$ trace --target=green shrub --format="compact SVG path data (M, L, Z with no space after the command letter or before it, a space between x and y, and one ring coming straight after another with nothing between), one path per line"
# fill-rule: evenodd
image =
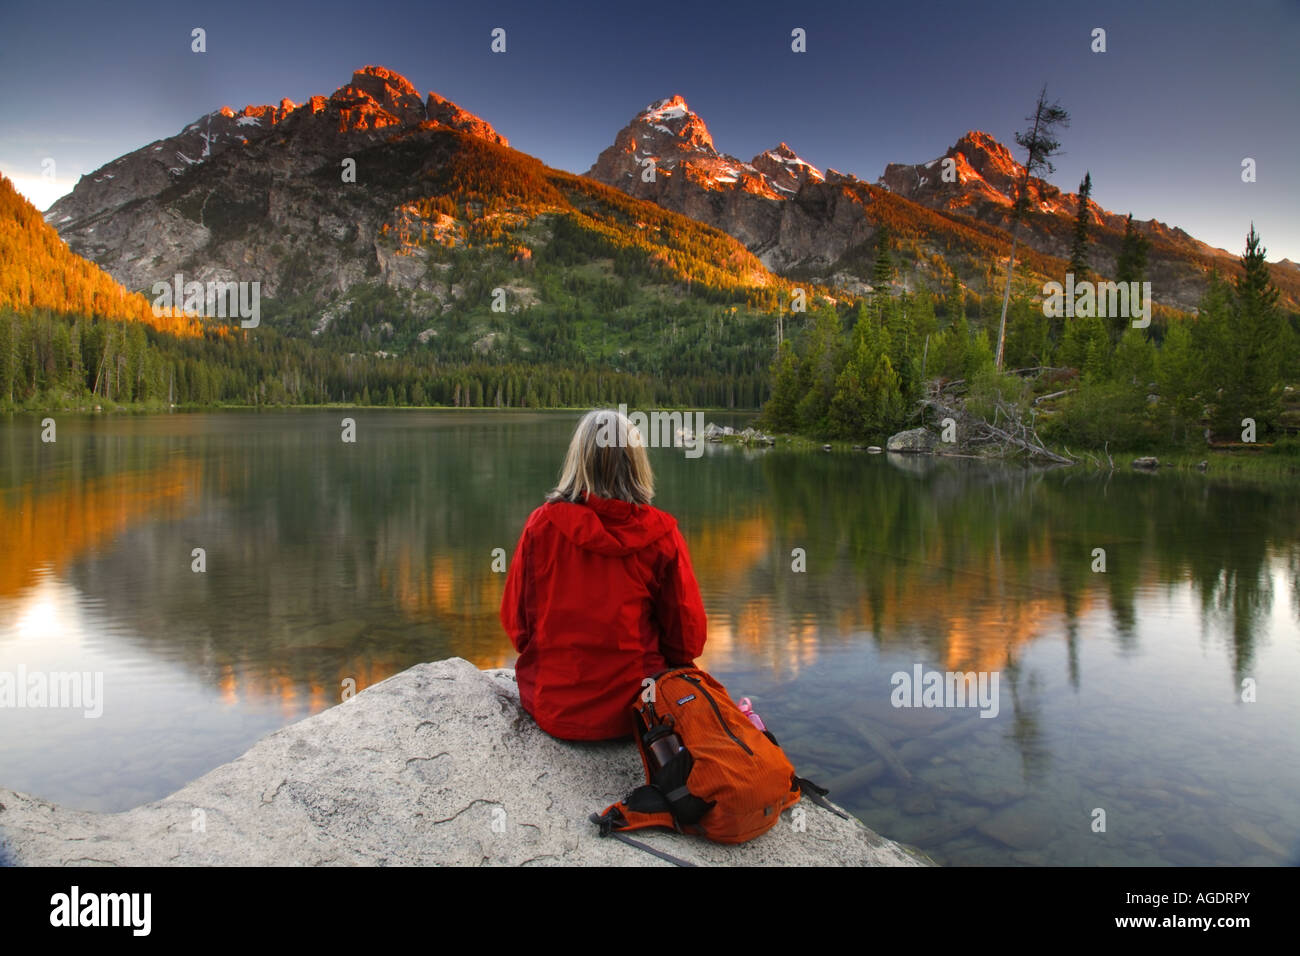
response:
M1081 447L1102 448L1107 442L1112 449L1131 449L1151 442L1154 437L1143 390L1130 385L1109 381L1091 381L1082 385L1079 390L1062 401L1059 411L1044 423L1039 432L1045 440Z

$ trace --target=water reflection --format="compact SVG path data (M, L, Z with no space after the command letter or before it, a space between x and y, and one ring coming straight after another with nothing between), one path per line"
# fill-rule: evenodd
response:
M676 514L689 543L710 619L704 665L759 704L803 770L837 783L836 796L884 833L916 842L946 862L1275 862L1291 851L1300 823L1272 794L1296 788L1296 740L1297 705L1283 693L1242 709L1241 680L1266 676L1275 688L1300 678L1300 502L1289 489L1236 487L1199 476L1117 474L1107 477L867 455L797 455L711 446L699 461L655 450L661 505ZM228 414L61 421L57 445L41 446L31 420L0 425L0 668L104 669L108 702L100 723L3 714L4 784L84 806L119 809L162 795L241 751L267 730L337 703L347 681L361 689L421 661L461 655L483 668L509 665L514 655L496 620L504 575L492 572L492 549L512 551L521 523L552 481L575 414L361 412L356 445L340 442L338 413ZM889 674L917 663L929 668L1000 673L1000 716L891 708ZM1146 836L1128 844L1095 840L1065 821L1105 801L1144 817ZM1207 842L1159 822L1170 809L1216 818L1229 813L1248 834ZM192 571L193 549L205 549L206 572ZM1221 780L1229 760L1238 790Z

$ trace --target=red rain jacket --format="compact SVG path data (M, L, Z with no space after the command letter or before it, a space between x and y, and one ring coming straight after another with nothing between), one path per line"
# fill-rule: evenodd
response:
M691 665L704 648L706 617L685 542L672 516L654 507L589 495L584 503L552 502L537 508L527 520L508 570L500 618L519 656L515 667L522 705L547 733L562 739L595 741L631 733L631 705L640 691L642 679L671 667Z

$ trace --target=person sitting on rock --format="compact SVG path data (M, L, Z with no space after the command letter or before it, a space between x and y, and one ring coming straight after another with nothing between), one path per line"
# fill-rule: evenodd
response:
M574 431L557 485L526 521L509 568L499 616L519 657L515 667L521 704L548 734L566 740L601 740L631 734L631 707L645 679L671 667L692 666L705 644L706 616L686 545L673 517L649 504L654 494L653 474L641 435L620 411L606 409L587 412Z

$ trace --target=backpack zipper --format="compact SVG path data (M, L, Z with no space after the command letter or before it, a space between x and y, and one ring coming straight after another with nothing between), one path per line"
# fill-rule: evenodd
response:
M753 751L738 737L733 732L723 717L717 704L713 697L697 678L691 677L685 674L677 675L696 686L710 704L721 725L729 737L749 755L753 756Z

